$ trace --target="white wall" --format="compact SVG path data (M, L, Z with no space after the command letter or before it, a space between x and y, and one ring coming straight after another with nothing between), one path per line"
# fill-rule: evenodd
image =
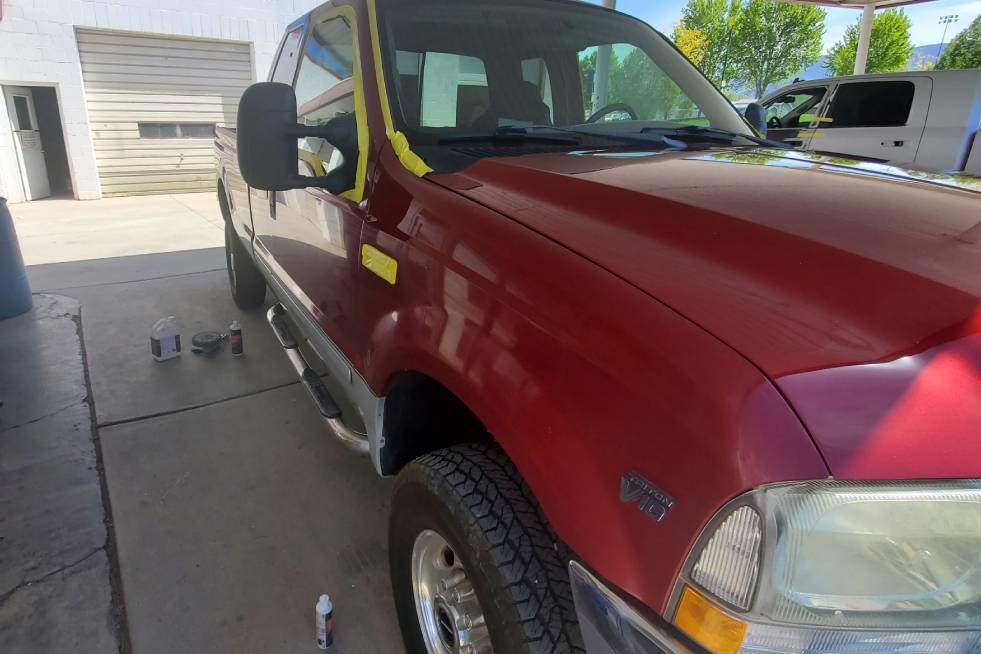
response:
M252 42L254 67L258 79L265 79L285 25L325 0L3 0L3 17L0 21L0 84L56 87L75 195L80 199L96 199L101 196L95 158L86 110L79 59L74 30L75 26ZM0 195L13 202L24 201L24 195L5 103L0 101Z

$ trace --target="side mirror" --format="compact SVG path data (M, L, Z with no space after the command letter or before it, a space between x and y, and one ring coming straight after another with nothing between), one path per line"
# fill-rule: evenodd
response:
M237 119L237 151L240 170L243 178L249 186L260 190L277 191L311 187L323 188L334 195L353 188L358 157L357 125L353 114L339 116L320 126L298 125L296 96L291 86L282 83L264 82L251 85L243 94L239 104ZM320 138L327 141L341 152L345 164L321 177L309 177L298 174L298 139L304 137Z
M765 137L767 133L768 128L765 109L758 103L754 102L747 105L744 114L751 126L754 127L761 137Z

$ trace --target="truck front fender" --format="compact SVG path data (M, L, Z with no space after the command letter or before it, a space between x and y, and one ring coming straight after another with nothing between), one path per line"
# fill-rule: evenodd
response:
M363 283L367 329L366 380L380 396L397 373L411 369L432 377L468 406L517 465L559 536L598 573L656 610L663 610L688 547L714 513L731 498L762 483L826 477L827 469L799 420L769 381L739 354L673 310L587 260L507 218L428 181L397 174L389 182L404 184L404 189L375 189L390 199L402 193L412 198L392 229L366 233L366 240L400 261L396 286L372 277ZM676 501L659 522L629 497L621 501L621 485L631 474L642 478Z

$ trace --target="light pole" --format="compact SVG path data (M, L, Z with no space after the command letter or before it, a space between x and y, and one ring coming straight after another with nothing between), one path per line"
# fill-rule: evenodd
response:
M944 25L943 35L938 50L938 61L942 53L949 24L958 22L960 16L955 14L956 15L946 15L940 17L938 23Z

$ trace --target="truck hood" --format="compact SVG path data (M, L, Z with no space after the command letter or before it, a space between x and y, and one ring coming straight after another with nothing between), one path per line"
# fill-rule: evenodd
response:
M460 173L430 175L431 180L496 210L589 259L693 321L742 354L775 382L801 417L836 477L846 479L981 477L981 197L981 182L789 151L765 149L710 149L697 151L583 151L481 159Z

